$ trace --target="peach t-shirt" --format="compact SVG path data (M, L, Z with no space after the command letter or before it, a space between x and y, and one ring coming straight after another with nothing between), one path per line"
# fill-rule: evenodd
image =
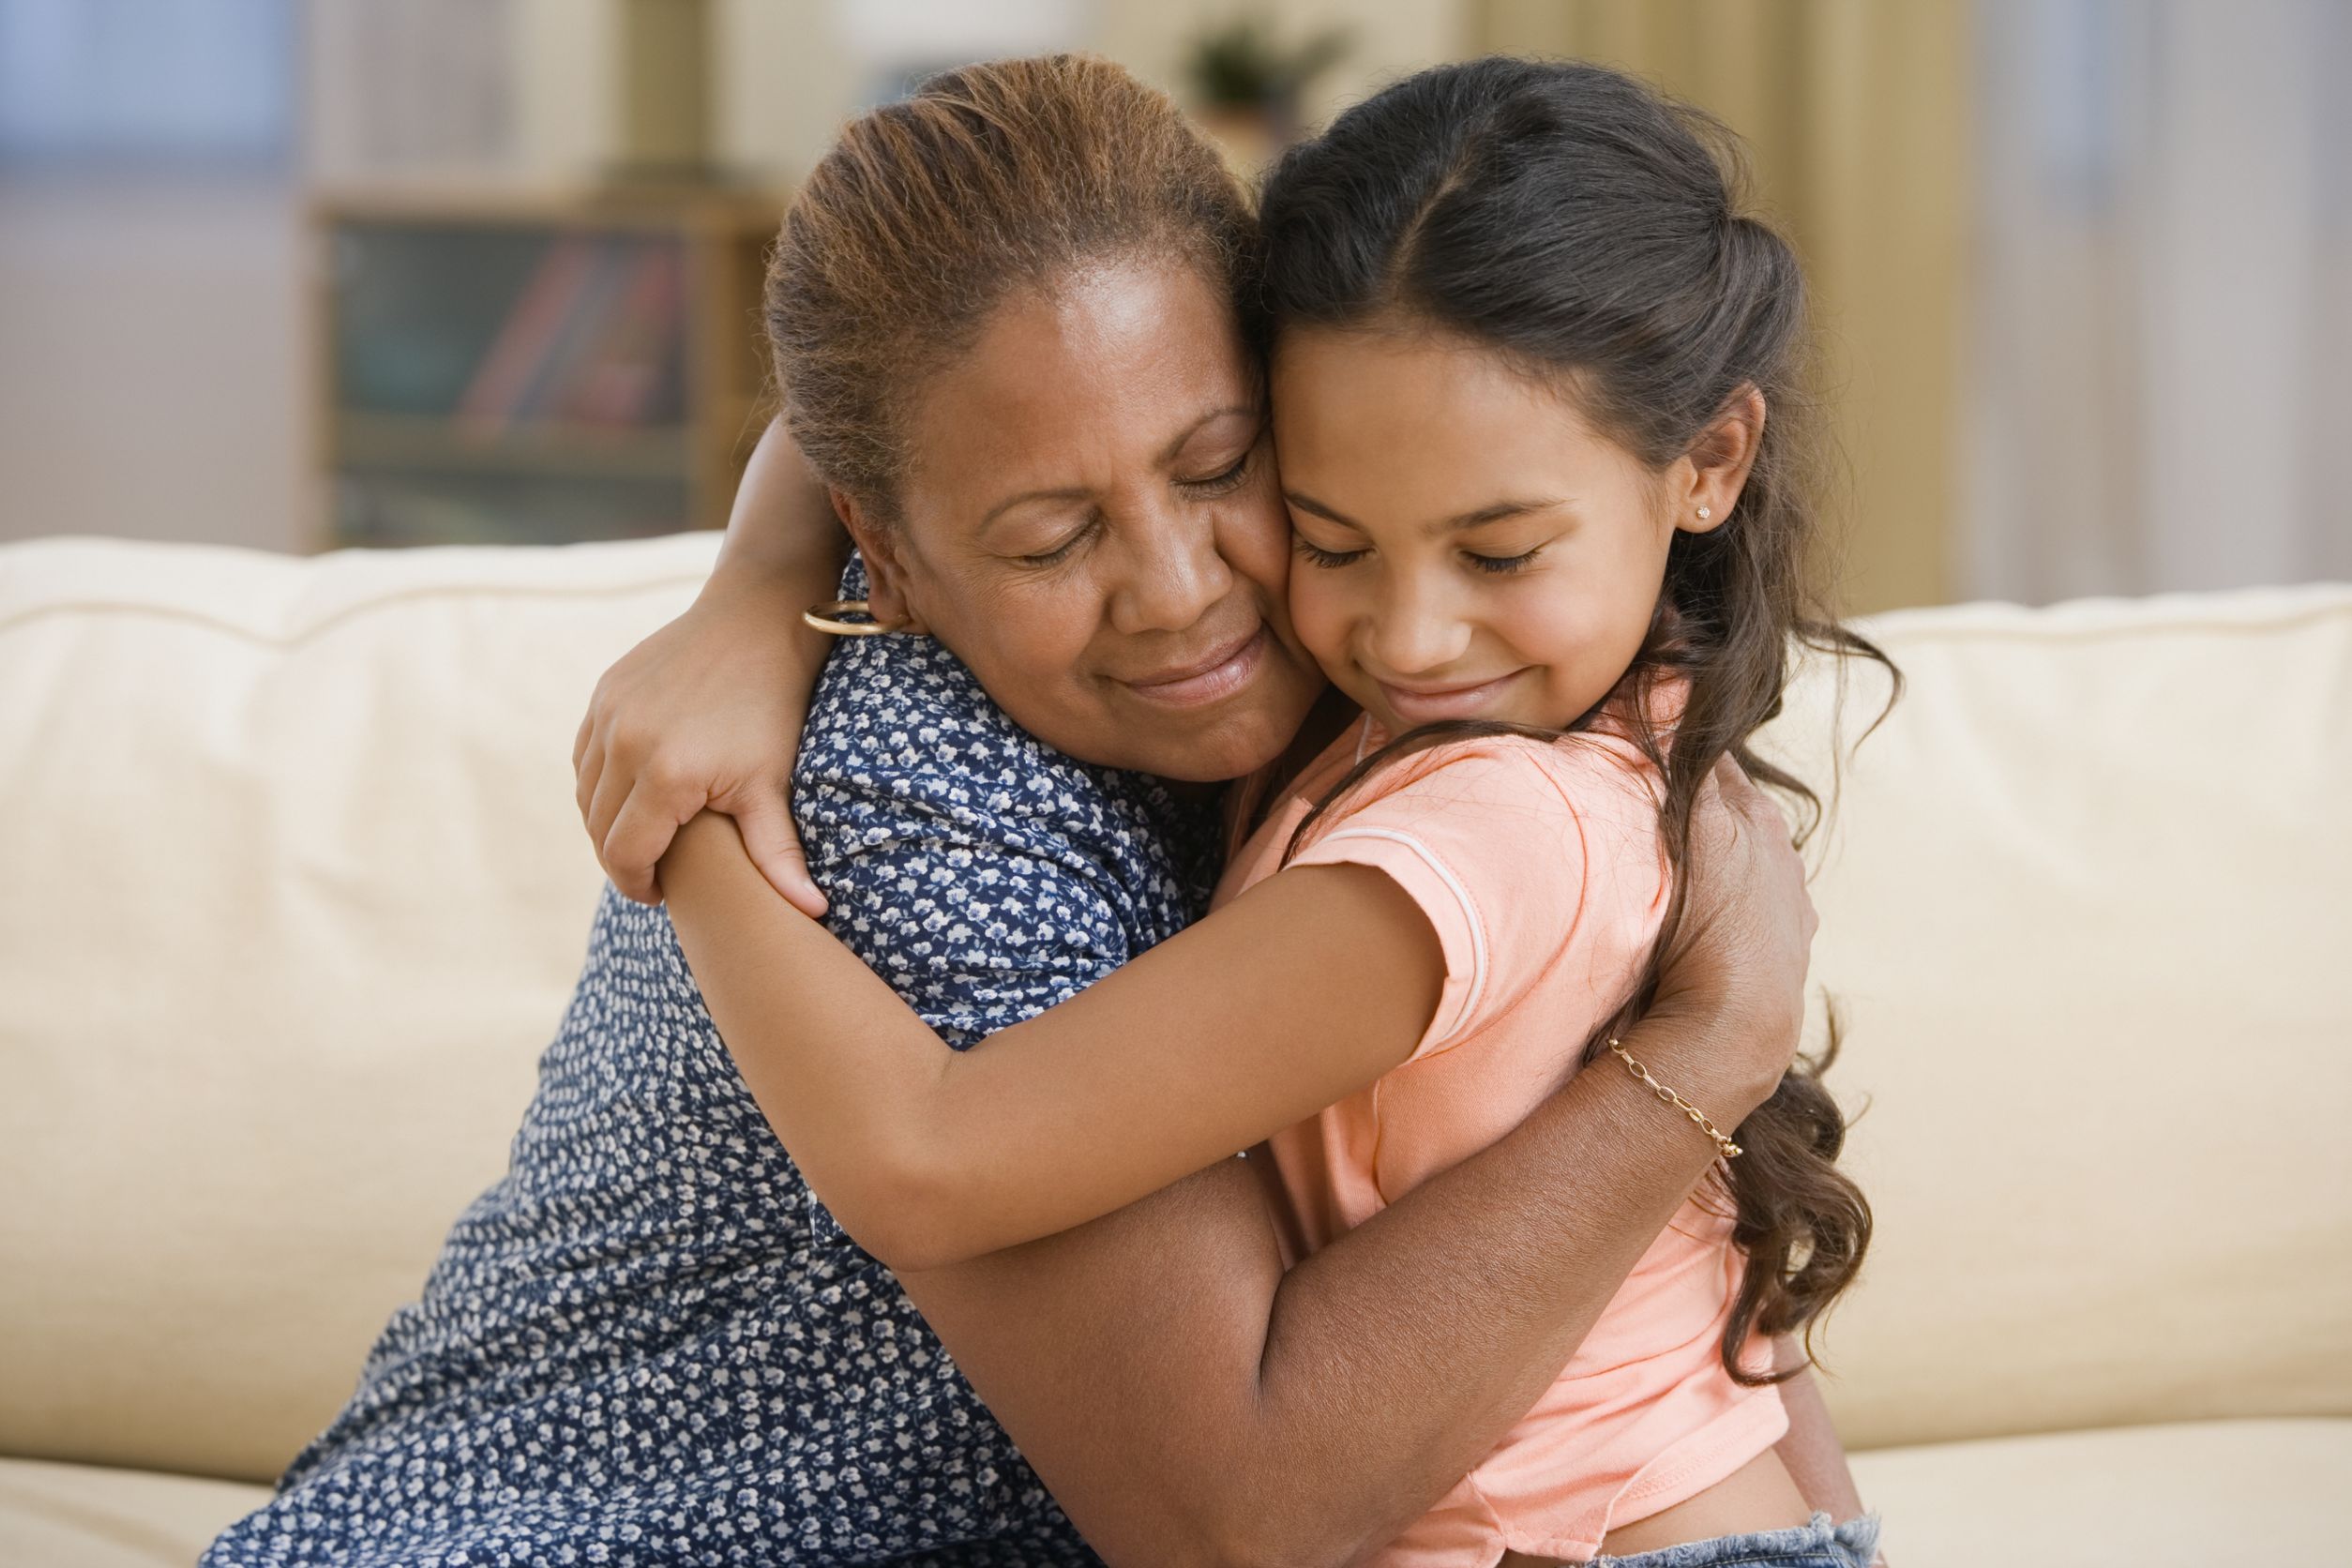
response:
M1629 999L1663 919L1668 888L1656 818L1658 775L1623 738L1590 731L1554 744L1515 737L1456 741L1383 765L1318 822L1293 865L1359 864L1379 867L1416 899L1441 942L1446 977L1434 1022L1410 1057L1367 1088L1269 1140L1306 1248L1316 1251L1426 1180L1500 1138L1575 1072L1585 1041ZM1578 1560L1594 1555L1606 1532L1697 1494L1773 1445L1787 1425L1776 1390L1740 1387L1723 1366L1718 1349L1742 1271L1724 1195L1702 1187L1643 1257L1560 1377L1489 1456L1373 1561L1389 1568L1493 1564L1506 1549ZM1298 823L1356 760L1386 741L1367 716L1315 761L1237 856L1218 892L1221 902L1276 871ZM1770 1349L1759 1336L1749 1345L1750 1365L1767 1365Z

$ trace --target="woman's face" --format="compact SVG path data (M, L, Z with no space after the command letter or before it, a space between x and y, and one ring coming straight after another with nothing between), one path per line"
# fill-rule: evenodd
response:
M1054 294L1019 294L998 309L972 350L927 383L911 418L912 470L903 479L897 522L851 518L872 573L876 614L934 636L964 660L1007 714L1035 737L1079 760L1184 780L1220 780L1243 775L1281 754L1324 684L1290 626L1285 596L1290 541L1274 469L1263 399L1228 303L1188 266L1114 264L1067 280Z
M1491 719L1560 729L1605 699L1640 651L1661 590L1670 544L1678 529L1707 531L1727 516L1754 451L1746 426L1738 426L1728 462L1682 457L1658 474L1592 427L1572 399L1475 344L1437 332L1299 328L1284 333L1273 372L1282 479L1299 553L1289 597L1300 635L1334 683L1395 733L1440 720Z

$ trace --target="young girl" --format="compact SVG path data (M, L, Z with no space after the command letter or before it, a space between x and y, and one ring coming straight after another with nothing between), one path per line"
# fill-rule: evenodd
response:
M1877 657L1865 642L1805 613L1799 573L1815 518L1802 484L1801 276L1785 242L1740 211L1712 122L1605 69L1496 59L1426 72L1381 93L1284 160L1265 192L1274 430L1297 549L1289 602L1297 634L1358 714L1290 778L1262 779L1214 914L1058 1008L955 1052L852 956L776 902L717 817L689 824L661 868L682 942L730 1048L789 1151L851 1235L902 1272L963 1260L1089 1221L1261 1138L1293 1205L1296 1252L1312 1252L1500 1136L1575 1071L1630 1074L1723 1157L1507 1440L1374 1559L1394 1565L1611 1559L1651 1565L1859 1563L1872 1555L1877 1525L1813 1514L1772 1451L1785 1427L1767 1337L1804 1328L1852 1278L1869 1231L1862 1196L1833 1166L1844 1123L1815 1078L1800 1073L1734 1131L1656 1079L1617 1043L1674 934L1691 807L1726 759L1802 793L1746 744L1778 709L1791 639ZM884 624L921 626L925 588L882 527L856 526ZM1093 547L1095 522L1079 517L1033 550L1043 573ZM909 927L953 936L948 890L911 889Z

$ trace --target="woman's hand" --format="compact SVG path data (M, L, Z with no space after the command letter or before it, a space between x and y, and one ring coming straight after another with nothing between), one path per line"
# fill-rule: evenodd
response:
M823 914L826 902L810 877L789 807L790 780L822 650L798 616L810 600L791 578L747 574L730 583L716 577L687 612L641 641L599 680L573 747L578 804L601 865L619 891L645 904L661 900L655 867L681 825L706 808L733 817L751 858L779 895L811 917Z
M1795 1056L1803 1022L1810 946L1819 922L1805 887L1805 870L1781 809L1726 756L1718 765L1695 806L1686 878L1686 900L1675 942L1666 955L1653 1014L1699 1018L1711 1024L1708 1078L1719 1104L1706 1107L1727 1127L1768 1098Z
M705 808L733 817L751 860L780 897L810 917L822 916L827 903L810 877L789 807L790 782L807 707L831 641L801 621L802 611L834 596L848 547L829 495L802 459L781 419L772 420L750 454L713 574L688 611L641 642L601 677L575 741L576 797L600 864L620 892L643 903L661 900L656 866L681 826Z

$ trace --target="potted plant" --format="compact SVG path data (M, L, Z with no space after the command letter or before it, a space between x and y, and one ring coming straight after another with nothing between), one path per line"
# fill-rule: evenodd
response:
M1353 41L1345 27L1326 28L1286 47L1263 19L1248 16L1198 35L1185 58L1184 70L1196 107L1196 117L1239 172L1254 175L1301 133L1303 96L1312 83L1346 56Z

